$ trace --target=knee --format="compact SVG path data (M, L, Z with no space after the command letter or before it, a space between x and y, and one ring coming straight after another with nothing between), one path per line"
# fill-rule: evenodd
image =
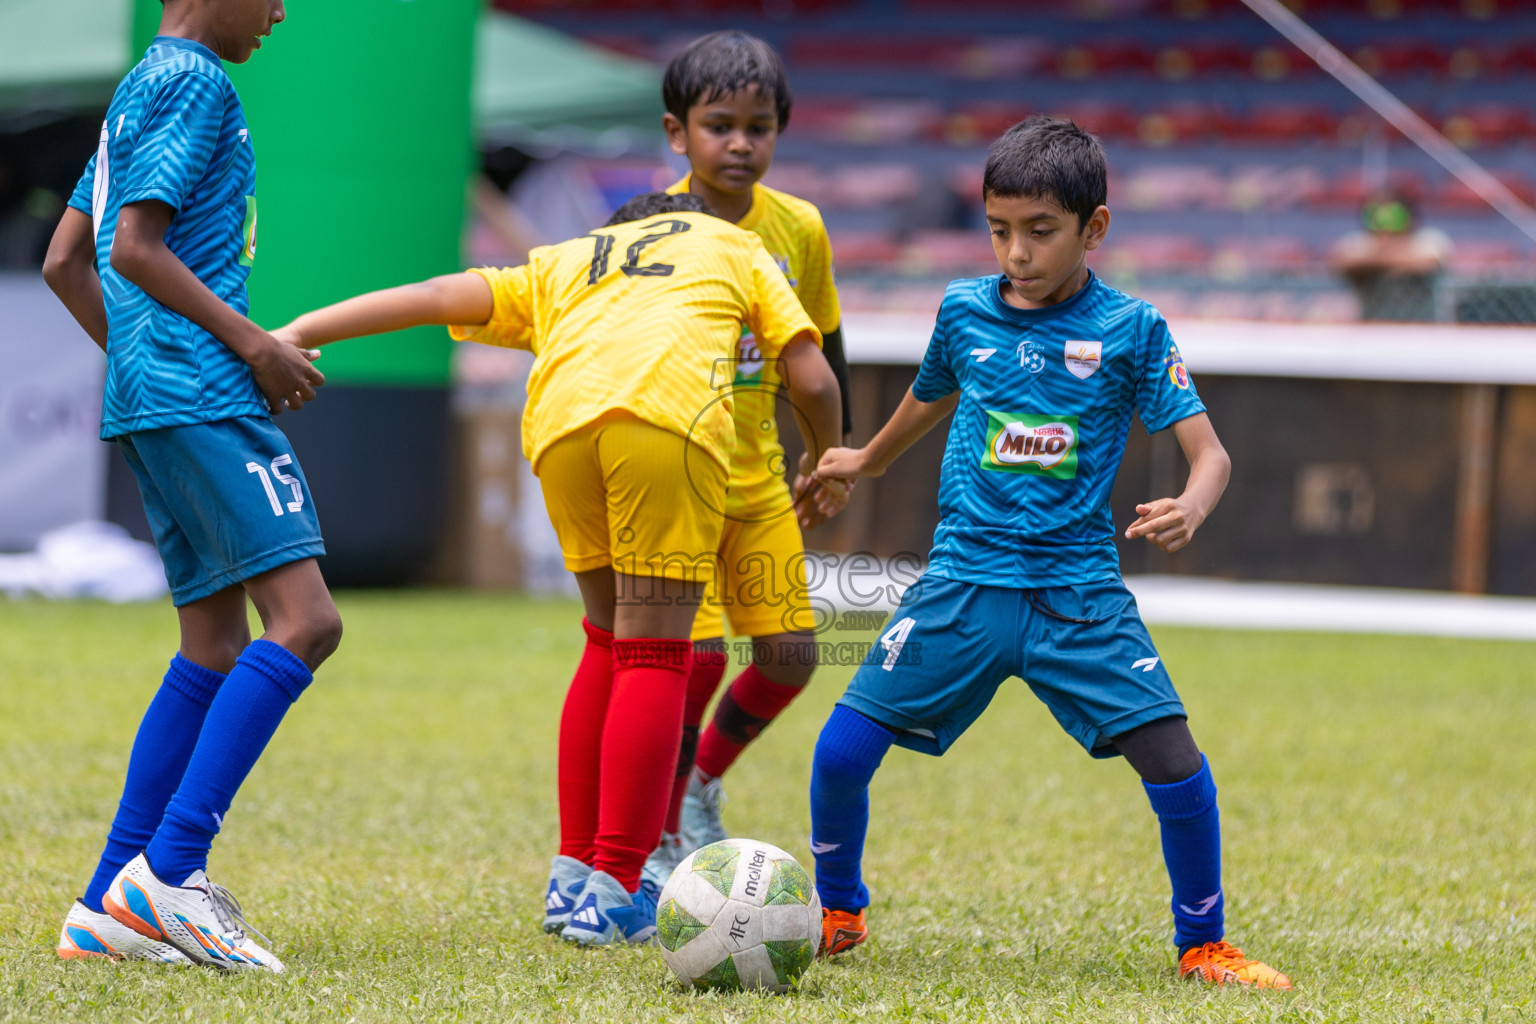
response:
M803 687L810 681L818 662L817 644L813 636L808 634L788 634L769 642L754 642L754 663L760 673L773 682L784 686Z
M302 618L284 640L283 645L314 671L339 648L343 630L342 619L332 603L323 608L317 609Z

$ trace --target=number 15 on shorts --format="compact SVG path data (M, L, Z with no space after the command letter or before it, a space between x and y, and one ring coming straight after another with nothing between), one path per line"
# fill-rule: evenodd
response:
M296 513L303 509L304 501L302 487L297 477L283 472L282 467L290 465L293 461L291 454L284 453L271 460L269 467L253 461L246 464L247 474L257 474L274 515L278 517L284 515L284 506L273 484L273 478L291 489L293 498L286 502L287 512Z

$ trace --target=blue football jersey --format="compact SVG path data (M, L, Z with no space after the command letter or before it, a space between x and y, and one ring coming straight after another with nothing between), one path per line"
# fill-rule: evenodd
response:
M911 390L926 403L960 391L942 463L939 522L927 571L945 578L986 585L1021 588L1051 587L1118 579L1119 571L1109 499L1134 411L1152 433L1204 410L1165 322L1154 307L1091 278L1085 287L1065 302L1041 310L1022 310L1002 301L1000 275L950 283L927 351Z
M191 40L160 36L117 87L101 131L100 143L69 203L92 216L108 329L108 362L101 431L103 440L129 432L250 415L268 416L268 408L245 362L205 330L159 303L112 269L109 258L122 204L158 199L176 210L165 240L171 251L224 302L244 314L249 308L246 281L256 248L255 164L249 134L236 92L214 52Z

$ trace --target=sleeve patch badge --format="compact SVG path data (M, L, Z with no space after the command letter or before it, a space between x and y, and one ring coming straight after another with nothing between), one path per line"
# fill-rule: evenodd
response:
M1175 387L1181 390L1188 390L1190 383L1190 377L1181 355L1176 345L1170 345L1164 360L1165 368L1171 382Z

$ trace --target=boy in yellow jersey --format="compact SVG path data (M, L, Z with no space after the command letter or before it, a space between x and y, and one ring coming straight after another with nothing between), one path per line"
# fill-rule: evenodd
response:
M698 197L652 193L626 203L605 228L561 244L533 249L526 267L475 270L365 295L302 316L277 334L300 347L425 324L449 324L453 338L534 351L523 430L524 451L539 478L568 569L575 573L585 605L587 644L566 700L560 727L559 780L561 839L546 895L545 929L586 945L646 941L654 931L657 888L641 878L642 866L659 839L680 739L690 652L689 632L719 548L730 454L735 446L731 393L715 387L721 365L732 358L744 325L753 331L763 352L787 368L790 397L805 414L805 443L816 454L836 444L841 410L835 377L819 350L820 335L759 239L709 214Z
M783 710L808 682L815 666L814 621L806 588L803 541L786 475L775 417L782 387L781 368L752 333L744 331L734 374L736 448L731 464L719 574L692 629L694 651L684 717L684 738L663 840L647 866L647 874L664 881L678 861L694 848L727 837L719 816L723 796L719 779L749 742ZM850 433L847 380L830 243L815 205L759 184L772 160L776 139L788 122L792 98L782 62L769 44L742 32L726 31L697 38L670 63L663 80L664 124L672 150L687 157L692 171L668 191L699 195L716 214L759 236L824 338L823 351L838 378L843 402L842 434ZM702 736L698 726L725 672L725 617L735 633L753 638L754 659L728 687Z

